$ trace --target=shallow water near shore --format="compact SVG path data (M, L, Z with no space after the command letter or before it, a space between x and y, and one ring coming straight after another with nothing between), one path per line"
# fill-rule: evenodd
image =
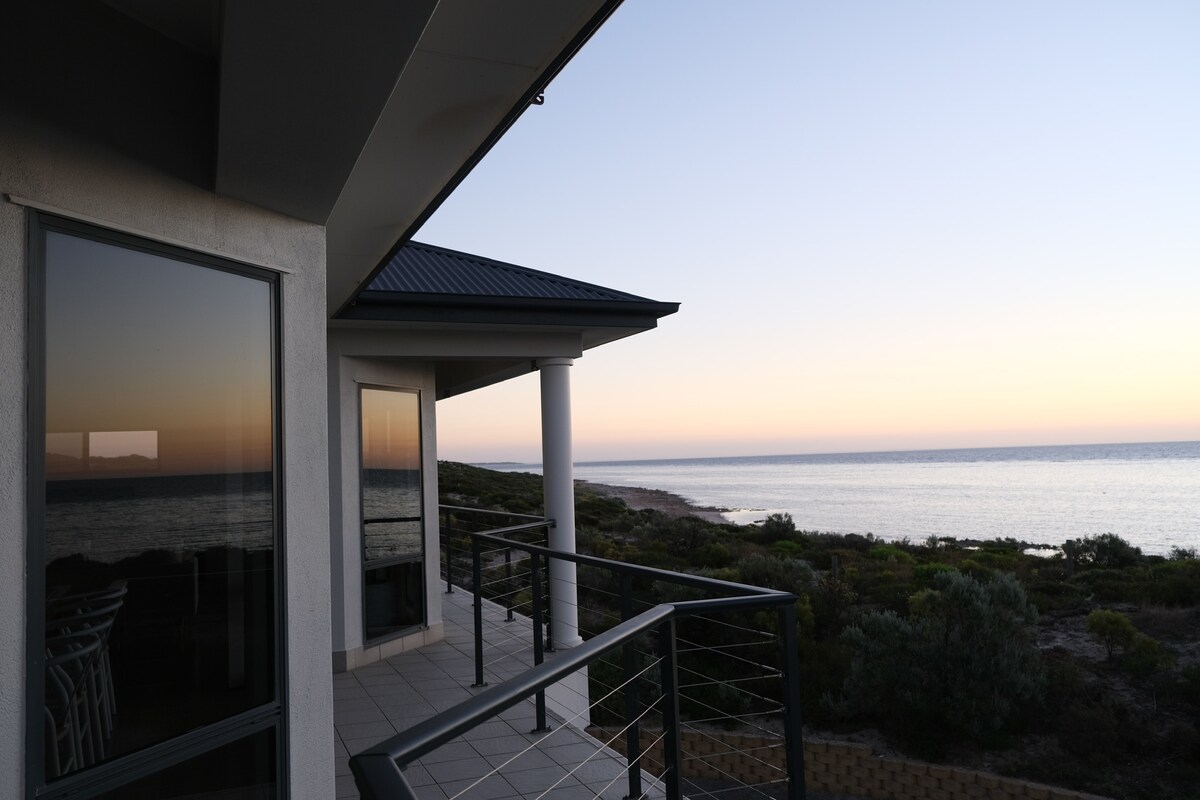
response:
M574 476L595 483L663 489L700 506L725 509L724 518L743 524L757 521L772 513L790 513L801 530L861 534L872 533L884 539L921 541L932 535L971 539L1014 538L1032 543L1058 545L1067 539L1114 532L1149 554L1168 554L1172 548L1200 547L1200 442L938 450L894 452L579 463ZM496 469L539 472L539 465L494 465Z

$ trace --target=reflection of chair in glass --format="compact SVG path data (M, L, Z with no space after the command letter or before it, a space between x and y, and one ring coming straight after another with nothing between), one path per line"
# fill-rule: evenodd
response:
M59 775L103 759L107 742L113 732L116 707L109 643L115 617L122 606L127 589L124 581L118 581L105 590L51 599L47 602L46 677L47 769Z
M101 715L98 699L95 667L102 644L100 635L85 632L48 637L46 641L46 700L44 710L48 776L58 776L103 759L103 744L100 740Z

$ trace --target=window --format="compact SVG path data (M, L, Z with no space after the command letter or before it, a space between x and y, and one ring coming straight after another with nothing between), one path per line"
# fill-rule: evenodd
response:
M413 392L364 386L360 388L361 492L364 577L364 627L366 640L377 639L424 623L424 547L419 395Z
M31 438L30 457L30 620L29 785L41 798L84 789L110 798L171 796L173 776L202 775L215 753L234 753L213 786L235 796L274 796L282 734L280 624L281 594L279 432L277 361L277 278L271 273L38 214L32 220L30 257L32 340Z

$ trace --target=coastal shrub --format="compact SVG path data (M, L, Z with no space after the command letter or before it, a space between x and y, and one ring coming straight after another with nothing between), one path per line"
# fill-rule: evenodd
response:
M1021 557L1020 553L1007 548L989 548L978 549L974 555L974 561L986 569L997 571L1012 572L1017 570Z
M596 492L580 491L576 495L575 509L576 515L576 522L578 526L607 526L610 521L626 514L628 510L627 505L620 499L600 494Z
M735 558L734 554L723 544L719 542L710 542L699 548L690 559L692 563L703 568L717 569L729 566Z
M1143 560L1142 551L1115 534L1105 533L1095 536L1088 536L1074 542L1075 558L1076 564L1086 567L1117 569L1136 565Z
M741 582L787 592L802 593L809 590L813 585L813 570L807 563L794 559L756 553L741 560L736 565L741 577Z
M1110 610L1098 609L1093 611L1088 615L1085 625L1088 634L1105 646L1109 660L1113 658L1115 648L1119 647L1123 650L1127 650L1133 643L1137 633L1131 621L1122 613Z
M1084 593L1079 586L1065 581L1047 580L1041 580L1030 584L1027 588L1029 598L1041 613L1048 613L1068 610L1077 608L1084 600Z
M1069 755L1093 766L1103 765L1113 759L1126 759L1135 754L1150 752L1158 745L1158 739L1144 717L1117 696L1103 695L1078 699L1063 710L1058 724L1057 737L1059 746Z
M911 555L895 545L889 544L879 544L872 547L867 553L867 557L874 560L895 562L902 563L913 563L915 559Z
M1174 559L1157 564L1149 568L1148 576L1138 592L1141 601L1167 606L1200 606L1200 560L1190 559Z
M814 617L814 628L819 638L828 638L840 633L845 625L851 608L858 598L850 582L842 577L827 572L819 575L810 594Z
M923 564L916 565L913 570L913 579L915 584L921 588L932 588L936 580L937 576L944 573L956 571L955 567L945 563L939 562Z
M834 704L830 699L838 694L850 671L851 651L838 639L813 639L801 638L799 645L801 704L805 724L833 725L840 721Z
M964 560L958 564L958 571L979 581L986 582L992 580L996 575L995 571L983 565L973 557Z
M805 548L803 544L797 541L789 540L780 540L771 544L770 549L772 553L780 556L793 557L798 557L804 552Z
M796 537L796 528L792 516L787 513L778 513L768 515L759 527L760 541L767 545L782 539L788 539Z
M1121 667L1132 675L1145 678L1161 668L1169 667L1173 661L1171 655L1152 637L1138 633L1126 648L1121 659Z
M869 570L865 569L855 577L855 588L858 593L860 603L874 607L878 610L889 608L902 613L908 608L909 598L917 588L912 581L912 572L908 565L885 562L882 567Z
M865 536L856 534L847 534L843 535L832 535L830 538L830 544L835 547L847 550L855 551L864 553L872 548L877 541L873 535L869 534Z
M845 716L881 719L909 744L927 755L958 736L981 742L992 741L1020 711L1041 697L1044 684L1043 669L1034 636L1035 613L1018 582L1009 575L983 582L954 571L937 575L934 588L915 595L907 618L890 611L866 613L858 624L847 628L841 638L853 654L852 667L836 706Z
M1179 547L1173 547L1170 552L1168 558L1173 561L1182 560L1197 560L1200 556L1196 547L1185 548Z
M1134 593L1134 575L1129 572L1117 569L1106 568L1089 570L1077 573L1070 580L1094 599L1101 602L1119 602L1128 600Z

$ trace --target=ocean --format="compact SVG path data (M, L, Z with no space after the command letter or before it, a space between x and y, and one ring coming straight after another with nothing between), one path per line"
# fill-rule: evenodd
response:
M1155 443L959 449L892 452L591 462L577 463L574 477L592 482L667 490L697 505L728 509L723 516L735 523L752 523L774 513L789 513L800 530L874 535L884 539L920 542L933 535L970 539L1013 538L1035 544L1061 545L1065 540L1106 533L1115 533L1149 554L1168 554L1172 548L1200 548L1200 442ZM505 465L497 469L539 471L540 465Z

